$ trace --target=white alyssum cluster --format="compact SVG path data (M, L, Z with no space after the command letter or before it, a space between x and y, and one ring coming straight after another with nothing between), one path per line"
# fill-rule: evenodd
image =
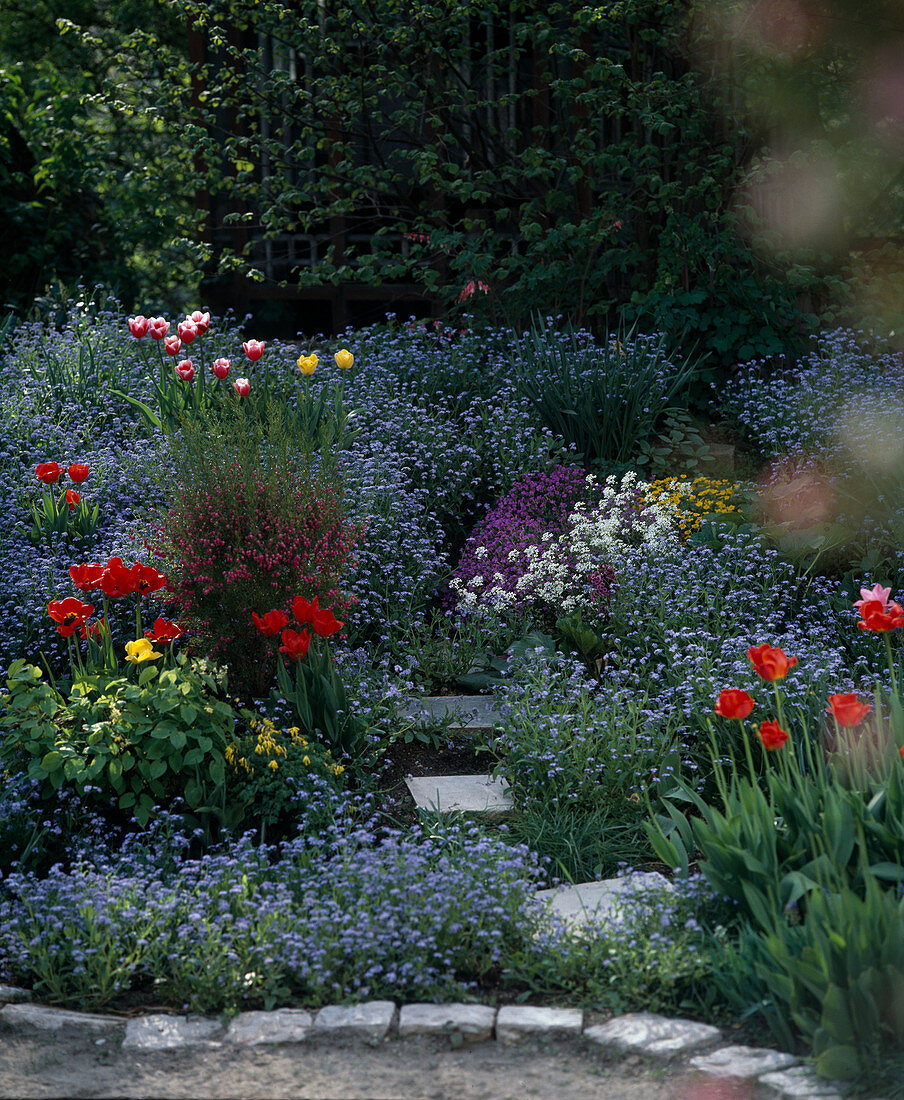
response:
M645 496L650 484L639 480L635 472L628 472L620 479L611 474L600 487L594 474L586 478L589 503L579 502L568 518L566 531L560 535L544 534L538 543L510 553L509 561L522 560L526 568L512 591L501 574L476 576L466 585L458 584L460 607L475 612L482 607L501 612L514 608L536 607L566 613L594 610L594 591L589 577L604 566L613 566L617 576L624 550L630 546L651 548L678 543L678 513L675 503L646 501Z

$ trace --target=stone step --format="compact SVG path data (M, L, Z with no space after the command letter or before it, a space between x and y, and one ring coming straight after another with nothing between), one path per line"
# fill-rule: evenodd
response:
M638 872L626 876L562 886L538 891L536 897L541 901L550 903L553 911L569 922L582 923L609 919L614 916L618 905L636 897L637 904L642 904L643 892L651 889L672 891L673 887L667 879L657 872Z
M404 716L422 722L442 720L451 716L457 720L456 728L463 732L476 734L489 732L499 724L500 716L495 707L495 700L493 696L455 695L457 696L436 696L410 697L408 703L401 711Z
M408 777L405 782L418 808L434 812L447 813L459 812L481 817L485 820L498 820L508 815L512 808L512 801L506 781L479 774L442 776Z

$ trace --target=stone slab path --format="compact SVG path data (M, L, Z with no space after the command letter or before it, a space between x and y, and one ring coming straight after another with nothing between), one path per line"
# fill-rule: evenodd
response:
M401 709L401 713L406 717L424 722L440 720L450 717L458 718L453 729L466 734L485 733L495 728L499 720L499 713L493 695L477 696L435 696L411 697L407 705Z
M494 779L484 773L470 775L411 777L406 778L405 783L419 809L445 814L457 812L470 814L488 820L500 820L511 812L512 802L507 783L501 779Z
M319 1098L361 1098L520 1100L533 1096L566 1100L692 1100L719 1095L720 1100L803 1097L838 1100L842 1094L830 1083L819 1079L793 1055L735 1045L719 1029L688 1020L674 1020L651 1014L630 1014L595 1024L580 1009L466 1004L410 1004L376 1001L354 1006L328 1006L313 1014L301 1009L242 1013L226 1026L220 1019L154 1014L129 1019L106 1017L106 1028L97 1029L97 1018L29 1004L21 998L0 1008L0 1080L4 1097L170 1097Z

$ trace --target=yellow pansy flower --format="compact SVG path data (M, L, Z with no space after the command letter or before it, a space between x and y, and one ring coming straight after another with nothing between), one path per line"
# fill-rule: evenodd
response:
M142 638L126 643L126 660L133 663L137 664L147 660L155 659L161 657L161 653L153 649L152 643L148 639Z
M317 367L318 363L318 358L316 354L312 354L307 356L301 356L297 361L297 365L302 374L307 375L313 374Z

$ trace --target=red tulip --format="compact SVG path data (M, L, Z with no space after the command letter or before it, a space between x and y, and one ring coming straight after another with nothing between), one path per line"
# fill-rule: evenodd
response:
M182 380L186 382L191 382L194 376L194 368L191 360L183 360L178 363L174 369L177 376Z
M72 489L66 489L66 502L70 510L72 510L80 503L80 494L76 491Z
M782 748L789 739L788 733L780 727L776 721L772 720L764 721L760 726L758 735L764 748L768 751L773 751Z
M720 716L735 720L742 720L750 714L755 704L751 696L743 690L737 689L726 689L720 692L715 707L715 713Z
M167 336L164 340L164 346L165 350L170 356L174 357L181 351L182 342L178 336Z
M83 626L88 618L94 611L94 605L84 604L75 597L68 597L62 601L51 601L48 606L48 615L58 624L57 629L59 634L64 637L69 637Z
M177 328L177 332L180 339L187 345L193 342L199 334L198 328L190 318L187 318L183 321L178 323Z
M139 315L128 320L128 325L131 333L136 339L141 339L148 333L149 325L149 320L142 315Z
M243 343L243 348L247 357L251 361L257 361L262 357L265 347L265 342L260 342L253 339Z
M190 315L187 319L192 321L195 325L198 331L199 336L205 334L208 328L210 321L210 313L197 310Z
M282 644L279 651L297 661L305 657L310 646L311 636L308 631L304 630L299 633L287 628L282 633Z
M169 644L183 635L184 631L178 624L166 621L159 616L155 621L153 630L145 632L145 637L153 643L160 644Z
M100 580L105 568L102 564L93 564L81 563L70 567L69 574L76 588L82 591L91 591L100 587Z
M267 612L264 616L258 616L256 612L252 612L252 619L259 632L264 636L274 636L280 632L288 624L289 620L286 614L280 610L275 609Z
M58 481L61 474L61 468L57 462L53 461L39 464L36 468L36 474L37 478L46 484L52 484Z
M148 330L149 334L153 339L158 340L164 339L169 331L170 325L162 316L148 319Z
M109 633L109 627L105 619L101 618L92 624L85 624L81 627L79 632L82 639L90 638L98 639L102 634Z
M790 669L796 666L798 662L796 657L787 657L781 648L773 647L766 642L759 646L748 649L748 657L760 677L767 681L773 681L784 678Z
M250 381L246 378L236 378L233 383L233 387L237 395L242 396L247 396L250 391Z
M319 608L318 596L310 602L299 596L294 599L292 604L293 614L300 624L310 624L317 635L321 637L327 637L339 631L345 623L336 620L331 610Z
M144 597L163 588L166 584L166 576L152 567L136 562L129 571L133 588L131 589Z
M896 601L890 601L884 606L881 600L868 600L861 603L860 610L861 619L857 625L860 630L867 630L875 632L889 632L904 626L904 609Z
M120 557L111 557L108 562L98 582L97 587L110 598L119 598L134 593L136 589L131 570L125 566Z
M856 694L837 694L829 696L829 711L840 726L847 727L853 727L859 724L872 709L870 705L860 702Z
M224 358L218 358L212 363L211 368L212 373L219 379L223 380L228 376L231 366L231 360Z
M73 464L68 467L67 472L70 480L78 484L82 483L89 477L89 466L85 464Z

